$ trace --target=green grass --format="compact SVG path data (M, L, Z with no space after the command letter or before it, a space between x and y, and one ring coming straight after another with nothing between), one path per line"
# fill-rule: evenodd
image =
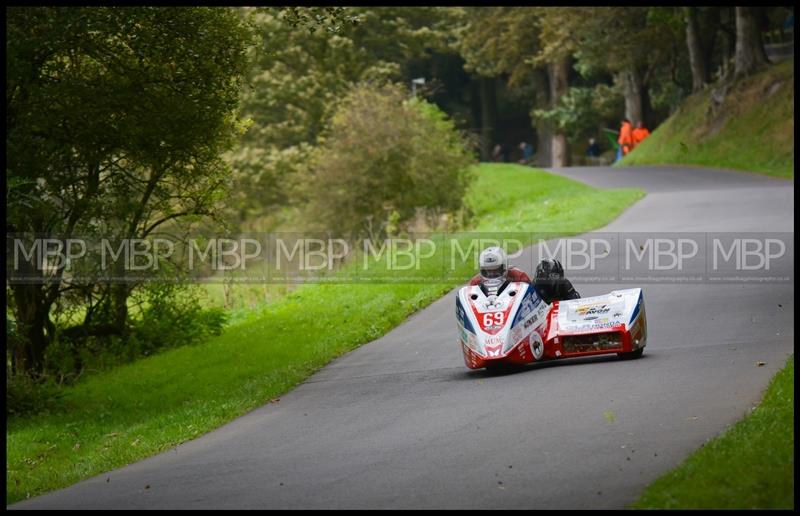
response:
M711 94L709 89L689 97L676 113L654 131L652 135L621 161L620 165L659 164L688 164L751 171L782 178L793 178L794 164L794 62L790 60L770 67L758 74L735 83L728 93L722 106L713 114L708 113Z
M633 508L731 509L735 508L794 509L794 364L792 356L784 368L774 377L761 403L751 414L718 437L704 445L677 468L661 477L648 487Z
M307 285L239 318L239 323L227 329L224 334L199 345L181 347L85 378L65 391L65 408L61 411L7 421L7 503L56 489L154 454L201 435L289 391L329 361L388 332L415 311L434 301L472 272L464 262L455 277L438 283ZM476 215L475 231L530 231L531 239L540 231L570 234L593 230L608 223L644 194L638 190L600 190L560 177L517 165L484 164L478 167L478 178L467 200Z

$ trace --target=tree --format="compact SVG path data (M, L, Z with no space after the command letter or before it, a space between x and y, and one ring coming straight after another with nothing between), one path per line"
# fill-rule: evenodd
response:
M700 31L697 14L698 8L693 6L684 7L684 11L686 18L686 29L687 47L689 52L692 75L692 91L695 92L699 91L705 86L709 79L708 63L702 47Z
M657 70L670 61L670 56L679 47L675 40L684 33L682 23L672 8L617 7L561 7L557 8L543 8L540 22L542 29L541 40L546 43L537 59L547 63L568 50L576 57L577 63L583 70L601 69L613 73L622 87L625 100L625 117L635 122L641 120L648 123L649 99L648 90Z
M435 105L415 98L409 99L406 89L392 85L377 87L364 84L355 87L340 104L312 157L302 179L303 197L310 228L327 230L341 236L386 235L388 220L399 226L409 221L421 210L437 213L451 213L460 209L470 177L469 168L475 160L468 150L468 143L452 123Z
M28 7L7 9L7 179L8 233L47 234L59 237L96 236L118 239L146 236L168 222L210 214L223 195L228 173L220 154L231 147L240 130L234 114L247 61L248 30L232 10L215 8ZM23 272L41 276L39 284L11 283L14 315L24 337L24 347L15 351L15 368L26 371L41 371L44 351L55 335L50 310L65 293L78 287L96 298L104 309L88 310L85 326L124 332L131 283L70 285L61 266L49 276L31 259L22 263ZM108 315L102 326L89 319L102 313Z
M551 73L565 68L548 67L546 63L534 63L533 59L540 51L540 31L539 18L542 12L532 8L507 7L467 8L455 11L456 17L454 23L455 39L453 46L465 60L465 69L481 77L493 78L502 76L507 78L509 88L532 103L531 112L537 135L537 155L540 166L551 166L551 150L553 145L555 128L550 120L533 115L536 110L551 108L565 90L563 76L556 80L551 80ZM484 129L484 141L490 133L489 129Z
M436 8L398 8L376 7L339 9L330 19L323 16L329 8L304 7L300 8L265 8L245 10L259 33L260 44L252 50L253 66L242 94L241 113L251 123L239 147L228 157L235 173L230 219L234 225L256 220L292 203L293 179L304 164L340 100L360 81L371 81L378 84L400 79L404 72L403 67L410 59L444 47L443 10ZM306 30L298 30L294 20L317 24Z
M735 77L747 76L762 68L768 61L764 49L760 29L760 23L764 8L758 7L735 7L736 33L734 73Z
M557 58L555 61L548 64L549 77L550 81L550 98L553 99L553 108L566 94L569 87L569 72L571 68L571 62L570 57L566 55ZM551 148L551 166L557 168L570 165L570 152L566 134L560 126L553 134Z

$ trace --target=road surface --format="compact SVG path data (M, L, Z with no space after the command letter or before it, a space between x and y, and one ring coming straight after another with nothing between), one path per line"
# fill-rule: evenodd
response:
M758 401L769 380L793 350L794 284L644 284L649 328L648 344L642 359L622 362L611 356L550 362L505 375L466 370L457 344L453 292L414 315L389 334L336 360L280 400L171 451L14 506L18 508L314 509L439 508L622 508L631 503L648 483L676 465L703 443L745 415ZM700 168L638 167L562 169L554 172L600 187L635 186L645 189L648 195L602 231L695 232L726 231L793 231L793 182L749 174ZM620 286L577 283L583 296L605 293Z

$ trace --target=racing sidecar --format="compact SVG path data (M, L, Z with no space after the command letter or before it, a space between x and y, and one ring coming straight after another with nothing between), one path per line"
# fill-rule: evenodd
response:
M612 291L604 295L565 301L554 301L551 305L542 300L532 285L522 282L507 283L497 294L489 294L480 286L465 286L458 291L456 303L456 315L460 343L466 365L473 369L508 364L525 364L545 360L614 353L623 358L635 358L642 355L647 339L647 328L644 300L641 288Z

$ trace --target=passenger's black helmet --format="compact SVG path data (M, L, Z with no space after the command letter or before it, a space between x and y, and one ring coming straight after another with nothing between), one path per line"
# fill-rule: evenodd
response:
M545 259L540 262L537 267L535 273L535 281L537 284L541 283L554 284L556 281L564 279L564 271L560 262L555 259Z

